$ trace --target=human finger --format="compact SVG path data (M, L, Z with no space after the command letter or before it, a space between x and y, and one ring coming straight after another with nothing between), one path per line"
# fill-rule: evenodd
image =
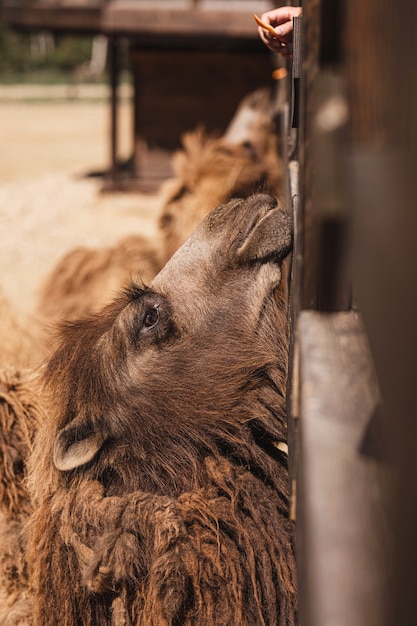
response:
M286 7L281 7L274 10L263 13L260 18L264 23L269 24L274 28L282 24L287 23L292 24L293 17L299 16L302 12L302 8L298 7L284 6Z
M258 27L258 32L259 36L262 41L270 50L275 51L279 48L281 44L280 40L276 37L271 35L268 31L265 31L262 27Z
M275 52L285 55L283 56L288 56L292 53L289 47L290 46L276 38L266 36L263 40L265 44L271 52Z
M286 22L279 25L274 28L275 37L286 40L288 39L288 36L292 36L293 27L293 23L292 20Z

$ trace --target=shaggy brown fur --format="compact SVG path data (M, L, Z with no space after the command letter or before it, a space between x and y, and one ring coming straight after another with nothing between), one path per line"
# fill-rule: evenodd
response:
M36 391L36 377L29 371L24 372L9 368L4 370L0 370L0 509L11 517L28 512L28 501L27 490L25 482L25 466L31 450L35 431L40 421L40 409Z
M35 432L40 422L40 410L35 376L29 372L23 372L10 369L0 371L0 625L29 624L30 607L27 592L28 583L25 556L25 544L23 528L31 511L31 505L26 483L26 463L31 451Z
M161 243L152 244L143 237L136 235L123 239L113 247L101 249L78 248L65 255L48 277L40 293L39 312L48 319L74 319L97 310L112 299L115 293L132 278L140 277L147 284L159 271L163 265L191 234L200 222L214 206L238 196L244 197L260 189L266 190L275 195L280 195L282 170L277 151L277 139L274 131L271 95L268 90L259 90L250 94L243 100L224 135L217 138L206 136L201 128L183 136L183 149L174 156L172 163L177 176L164 184L161 190L162 211L159 222L162 239Z
M148 282L155 276L162 266L156 248L146 239L139 235L131 235L120 240L113 246L101 249L92 249L84 247L76 248L63 257L48 277L41 289L39 303L39 312L48 319L74 319L97 310L109 302L122 287L127 285L133 278Z
M291 239L290 220L269 196L260 195L217 207L147 288L133 285L98 315L63 326L61 346L49 362L45 378L52 411L39 431L32 461L30 486L36 508L30 524L30 547L28 554L36 626L115 625L253 626L294 625L296 618L296 589L292 523L288 519L287 461L274 444L286 438L284 394L287 362L286 306L279 292L280 262L289 251Z
M39 319L34 316L22 314L15 309L7 299L0 287L0 368L11 366L18 368L25 368L37 366L44 357L46 353L45 336L45 331Z
M227 202L234 197L244 197L261 190L266 191L280 197L282 190L282 166L278 155L277 136L274 130L271 94L266 90L259 90L250 94L242 102L224 135L216 138L205 135L202 129L185 134L182 140L183 149L174 155L173 164L176 177L166 183L162 189L163 207L159 222L164 240L164 263L168 260L179 246L188 238L202 219L218 204Z

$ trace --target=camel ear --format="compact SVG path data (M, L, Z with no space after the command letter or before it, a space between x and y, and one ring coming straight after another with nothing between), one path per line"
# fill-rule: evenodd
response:
M53 451L53 461L56 468L61 471L68 471L84 465L93 459L105 442L105 436L98 431L92 430L86 431L85 426L81 428L76 419L59 432L55 440Z

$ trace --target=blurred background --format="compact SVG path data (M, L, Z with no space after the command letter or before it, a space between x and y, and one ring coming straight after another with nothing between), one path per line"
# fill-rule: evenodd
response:
M76 245L106 246L132 231L154 236L159 205L158 191L161 184L172 175L171 160L173 152L181 146L181 134L201 125L209 132L223 133L241 99L251 90L272 85L273 56L259 40L253 16L275 6L274 2L243 0L178 1L114 0L1 0L0 25L0 137L3 157L0 164L0 213L4 236L0 257L3 289L16 306L24 310L34 305L37 285L43 275L67 250Z

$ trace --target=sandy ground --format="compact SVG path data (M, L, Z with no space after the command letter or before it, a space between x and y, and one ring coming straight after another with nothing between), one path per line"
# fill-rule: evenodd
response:
M158 196L135 193L101 193L102 179L87 177L89 172L107 170L110 160L109 125L110 115L106 88L102 86L87 86L83 89L71 87L11 87L0 87L0 142L1 148L0 171L0 220L1 230L0 265L1 287L11 301L21 310L31 310L35 305L38 286L45 275L62 254L79 244L95 246L108 245L127 233L140 232L152 237L156 234L156 218L159 207ZM122 102L119 121L121 132L119 150L119 158L127 158L131 153L131 101L126 97Z

